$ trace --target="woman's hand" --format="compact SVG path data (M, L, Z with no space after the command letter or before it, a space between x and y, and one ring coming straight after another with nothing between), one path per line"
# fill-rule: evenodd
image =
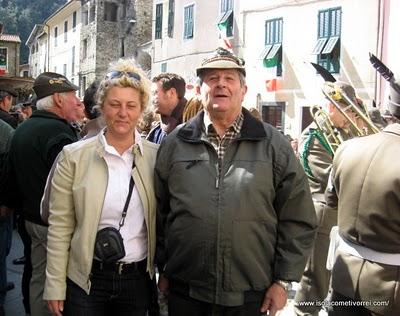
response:
M62 314L64 307L64 301L62 300L50 300L48 301L47 302L48 308L52 314L53 315L58 316L62 316Z

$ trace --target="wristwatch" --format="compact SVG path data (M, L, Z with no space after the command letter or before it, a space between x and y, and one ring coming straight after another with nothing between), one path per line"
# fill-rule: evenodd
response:
M292 289L292 283L290 281L280 280L275 280L275 283L279 285L284 288L285 291L288 292Z

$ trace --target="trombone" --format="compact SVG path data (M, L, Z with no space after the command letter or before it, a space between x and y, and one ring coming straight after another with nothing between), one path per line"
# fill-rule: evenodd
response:
M380 131L373 123L368 116L363 113L359 108L359 106L354 103L345 93L340 93L341 98L349 105L346 109L342 109L341 105L334 98L331 94L322 89L322 91L325 96L338 110L349 122L356 132L356 136L360 136L358 137L365 136L371 134L377 133ZM367 130L362 130L346 112L349 108L366 124ZM366 114L367 112L365 108Z
M329 116L320 106L315 105L310 108L310 113L314 121L322 135L321 135L326 143L330 150L332 155L333 155L339 146L344 140L340 134L338 130L334 125Z

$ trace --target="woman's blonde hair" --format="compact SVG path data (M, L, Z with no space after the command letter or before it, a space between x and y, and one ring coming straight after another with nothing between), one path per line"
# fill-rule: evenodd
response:
M136 89L139 92L142 112L146 110L149 105L150 95L150 81L142 69L135 63L133 59L120 59L116 62L111 64L105 77L100 83L99 87L96 94L96 108L103 109L104 101L109 90L114 87L120 87L124 88L129 87Z
M183 113L183 117L182 121L185 122L186 122L195 116L199 112L203 109L203 107L202 100L196 96L195 96L188 100Z

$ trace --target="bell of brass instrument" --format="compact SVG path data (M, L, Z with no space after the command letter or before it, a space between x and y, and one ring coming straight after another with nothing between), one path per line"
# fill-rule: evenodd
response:
M315 105L310 108L310 112L313 119L330 149L332 153L335 153L340 144L344 141L338 130L334 125L329 117L328 113L326 113L319 105Z

